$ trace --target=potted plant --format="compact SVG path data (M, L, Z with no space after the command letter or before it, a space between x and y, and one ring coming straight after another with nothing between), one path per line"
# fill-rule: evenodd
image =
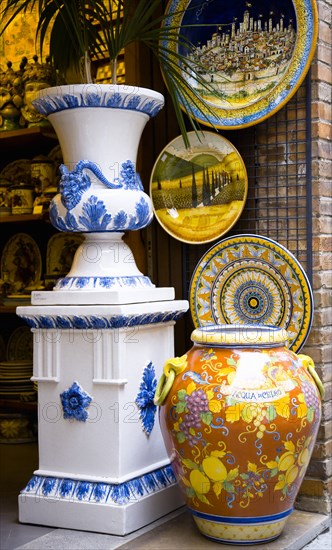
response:
M169 26L168 19L174 16L174 11L169 10L167 14L162 13L160 0L92 0L88 2L80 0L6 0L0 13L4 22L0 35L19 14L25 14L37 9L39 18L36 35L36 42L41 54L45 53L45 43L49 39L49 53L52 65L62 74L67 75L69 69L73 70L80 83L92 83L91 66L91 59L109 59L112 70L113 84L116 84L116 69L120 54L127 46L137 43L144 44L156 57L161 67L184 141L188 145L184 112L188 115L190 124L197 129L187 97L198 98L200 105L203 99L198 95L195 87L191 85L189 75L206 90L213 89L206 80L200 76L199 65L194 66L182 52L189 53L193 45L181 34L179 26ZM207 120L207 113L211 112L211 107L203 102L201 120ZM179 19L185 10L176 8Z
M144 228L152 219L151 199L145 194L139 177L135 169L138 144L146 122L162 108L165 99L160 93L135 86L121 86L116 84L116 63L121 51L132 43L144 43L159 60L165 81L171 97L184 141L188 146L183 108L187 113L192 125L196 128L194 120L190 117L192 100L197 94L189 81L193 79L205 87L209 86L192 67L186 57L173 47L175 42L181 45L181 51L190 50L191 45L181 35L179 26L169 26L168 15L160 14L160 0L92 0L88 2L76 0L7 0L1 13L6 22L4 28L20 14L38 7L39 20L37 30L37 38L42 53L49 32L51 62L60 72L65 72L71 67L78 69L84 83L41 90L34 104L38 111L48 117L58 135L64 158L59 194L53 199L50 209L51 222L60 230L84 232L87 238L76 255L72 268L67 277L57 283L56 290L99 290L126 286L142 288L153 284L126 260L126 250L121 261L110 261L110 250L120 247L121 232ZM109 57L114 78L112 85L93 84L90 68L91 59L100 56ZM98 261L91 261L89 252L93 249L100 251Z

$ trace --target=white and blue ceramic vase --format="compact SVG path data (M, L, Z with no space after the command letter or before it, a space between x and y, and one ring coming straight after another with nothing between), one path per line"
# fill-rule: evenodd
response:
M146 123L160 111L164 104L164 97L159 93L148 89L128 86L87 84L62 86L42 90L34 103L37 110L48 118L55 130L62 150L64 162L61 168L60 192L54 198L50 207L51 222L60 231L85 233L85 240L76 253L71 269L65 278L58 280L54 290L89 290L102 291L107 289L144 288L153 286L150 280L138 270L129 247L122 240L123 232L142 229L151 222L153 215L151 200L144 191L141 180L136 170L136 157L141 136Z

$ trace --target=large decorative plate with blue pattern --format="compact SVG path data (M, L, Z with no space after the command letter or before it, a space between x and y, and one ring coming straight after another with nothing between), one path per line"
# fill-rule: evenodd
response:
M249 2L242 0L170 0L165 13L169 15L164 25L178 28L179 41L166 35L162 43L169 62L172 62L173 52L181 54L183 58L179 65L179 70L194 90L191 94L181 90L181 104L198 121L213 127L229 129L249 126L258 123L276 112L294 95L305 77L313 57L317 40L318 21L316 0L253 0ZM191 66L201 78L196 81L191 73ZM173 63L179 63L175 57Z
M303 346L311 328L313 316L313 299L311 287L305 272L296 258L284 247L271 239L255 235L239 235L221 241L208 250L195 268L190 285L190 310L195 327L213 324L254 324L278 326L287 329L290 339L290 349L296 352Z

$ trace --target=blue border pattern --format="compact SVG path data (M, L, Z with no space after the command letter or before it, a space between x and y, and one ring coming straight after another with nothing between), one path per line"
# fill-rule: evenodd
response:
M137 501L159 491L164 489L169 486L177 483L171 466L169 465L120 484L114 484L71 479L65 478L50 477L34 475L30 480L25 488L21 492L22 495L26 494L35 495L40 498L44 497L77 502L83 502L98 503L112 505L124 505L128 503Z
M227 516L221 516L200 512L189 507L190 512L195 516L199 518L217 523L224 523L236 525L248 525L258 523L266 523L279 521L286 518L293 512L293 508L288 509L283 512L276 514L264 516L245 517Z
M44 315L40 314L30 315L19 315L31 328L42 329L79 329L83 330L90 329L114 329L131 327L136 326L143 326L151 324L165 323L177 320L186 313L186 310L171 311L126 315L70 315Z
M149 288L154 287L149 277L145 276L130 276L128 277L65 277L58 280L54 288L58 290L69 289L82 289L95 288L112 289L120 287L123 288Z
M81 108L97 107L104 108L127 110L140 112L145 114L152 118L157 115L164 105L163 101L149 98L136 92L132 93L124 93L104 91L98 92L100 93L84 91L85 93L57 95L39 97L32 102L39 113L45 116L65 110Z

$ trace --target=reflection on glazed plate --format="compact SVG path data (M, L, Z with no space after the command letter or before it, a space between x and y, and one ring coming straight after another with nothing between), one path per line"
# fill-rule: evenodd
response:
M313 297L311 287L305 272L299 262L285 247L270 239L256 235L239 235L221 241L208 250L195 268L190 285L190 310L195 327L213 324L251 324L279 326L286 329L290 338L290 348L296 353L303 346L312 326L313 312Z
M165 147L158 157L152 171L150 182L150 193L156 217L161 226L173 237L183 242L194 244L210 242L219 238L227 232L236 223L242 212L247 198L248 180L245 165L238 151L227 139L215 133L209 132L188 132L189 148L185 146L182 136L178 136Z

